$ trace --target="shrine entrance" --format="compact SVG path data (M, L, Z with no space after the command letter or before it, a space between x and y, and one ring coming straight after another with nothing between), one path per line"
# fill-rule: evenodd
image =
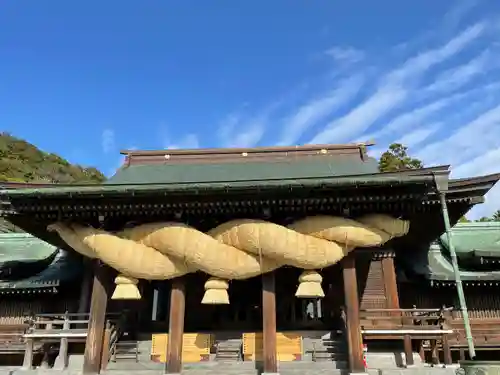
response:
M202 273L186 274L186 299L185 332L237 331L242 332L253 332L262 330L262 277L258 276L247 280L235 280L230 282L229 293L230 305L207 305L201 304L204 291L203 286L208 276ZM340 267L333 266L326 269L323 285L325 293L325 298L319 299L300 299L295 297L298 280L301 270L291 267L284 267L276 271L276 322L278 331L317 330L341 330L340 312L343 301L343 287ZM147 282L142 285L142 299L138 301L125 301L121 309L136 310L136 325L135 329L142 333L163 332L168 332L170 280Z

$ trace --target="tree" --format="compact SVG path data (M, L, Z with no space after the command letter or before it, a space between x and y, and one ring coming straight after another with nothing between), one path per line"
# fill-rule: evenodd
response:
M462 216L458 221L460 223L469 223L470 221L466 216Z
M492 216L492 221L500 222L500 210L497 210Z
M488 222L492 221L492 219L488 217L481 217L481 218L476 221L479 222Z
M408 155L408 147L398 143L394 143L389 146L388 150L384 152L381 156L379 160L379 170L382 172L393 172L403 170L414 169L418 169L423 168L423 163L419 159L413 158Z

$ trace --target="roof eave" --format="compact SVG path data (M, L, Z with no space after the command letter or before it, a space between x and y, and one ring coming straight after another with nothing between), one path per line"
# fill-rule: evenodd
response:
M435 185L435 173L415 175L399 172L397 173L383 173L325 178L280 179L274 180L209 182L195 184L189 183L171 184L99 185L82 185L67 187L45 187L40 189L24 188L10 190L8 189L0 190L0 198L7 199L17 199L29 197L44 198L56 198L95 196L101 197L110 196L126 196L132 193L144 193L149 194L157 192L191 192L197 194L201 192L207 192L249 190L273 190L281 188L341 187L362 186L381 186L421 184ZM443 175L449 172L442 172Z

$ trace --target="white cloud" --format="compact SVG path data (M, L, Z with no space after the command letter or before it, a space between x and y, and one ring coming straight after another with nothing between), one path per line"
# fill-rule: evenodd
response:
M444 124L440 122L436 122L438 123L433 123L429 125L420 127L414 128L414 130L406 134L396 141L396 142L404 145L410 148L418 145L424 141L439 130Z
M218 136L224 147L237 148L246 148L255 147L262 139L267 129L272 114L283 102L283 100L277 100L253 117L246 117L238 113L231 113L223 120L219 126Z
M387 78L389 80L399 82L419 78L422 73L423 73L432 66L440 63L459 53L468 45L479 37L484 32L486 27L485 23L481 22L468 28L443 46L435 49L431 49L420 54L408 60L399 68L390 73Z
M101 146L104 153L109 153L113 151L115 147L115 134L114 130L110 129L104 129L101 135Z
M399 135L416 126L421 126L423 121L425 121L428 117L437 112L454 100L454 97L441 99L426 105L401 114L394 118L385 126L379 130L371 134L363 136L363 139L372 139L376 141L388 135Z
M455 178L461 178L479 175L485 175L497 173L500 173L500 147L497 147L480 154L474 158L460 165L452 170L452 176ZM467 216L471 219L477 219L484 216L489 217L496 211L500 209L500 184L497 184L485 197L486 201L485 203L474 207Z
M422 90L426 93L446 92L457 89L471 81L471 79L485 72L488 63L490 59L490 51L487 50L466 64L450 69L442 73L436 78L436 82L435 82Z
M385 114L406 97L407 91L401 87L395 86L386 86L381 88L372 96L360 105L343 117L330 123L319 133L314 136L309 143L314 144L339 143L348 142L355 136L365 131L372 123Z
M187 134L187 135L183 137L177 142L171 144L167 144L166 149L195 149L200 147L198 136L195 134Z
M310 143L339 143L349 141L358 137L369 128L374 122L394 108L401 104L407 97L408 91L417 80L430 68L446 60L460 52L469 44L480 36L486 27L483 23L477 23L464 31L444 45L438 48L428 50L407 60L404 64L383 76L378 90L368 99L342 118L330 123L321 131L313 137Z
M364 57L364 52L360 50L356 49L352 47L345 47L335 46L330 48L324 52L327 56L331 57L336 62L340 64L353 64L361 61Z
M486 152L478 155L474 158L454 168L452 172L452 176L456 178L462 178L470 176L474 174L484 175L491 174L496 172L500 172L500 147L497 147Z
M459 25L464 18L466 14L470 12L474 7L478 5L478 0L460 0L457 5L449 10L446 14L443 20L443 25L446 30L452 31Z
M446 163L457 164L474 157L485 150L499 145L500 141L500 105L497 106L478 116L472 121L465 125L457 128L448 138L437 141L424 147L418 151L417 156L427 164L436 164L445 159ZM460 149L460 152L455 151Z
M231 114L223 121L219 128L219 138L222 140L224 147L236 148L240 147L244 148L256 146L263 136L265 132L268 118L267 114L261 115L252 119L243 119L241 115Z
M283 134L279 143L281 145L291 145L296 143L306 130L329 115L337 109L351 100L359 91L363 82L362 76L353 76L342 81L337 88L325 96L320 97L310 101L302 106L289 118L285 120L285 124L283 130Z

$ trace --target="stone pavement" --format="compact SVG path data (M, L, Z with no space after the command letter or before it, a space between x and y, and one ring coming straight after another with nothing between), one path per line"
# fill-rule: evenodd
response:
M184 368L182 375L256 375L260 374L260 370L248 364L220 364L213 366L196 366ZM296 363L289 364L281 364L279 372L280 375L348 375L348 371L329 367L322 363ZM418 367L420 368L396 369L368 369L368 375L456 375L456 367L446 368ZM82 371L68 370L41 369L33 370L24 370L12 368L4 368L0 370L0 375L80 375ZM138 370L108 370L102 373L104 375L163 375L163 368L158 369Z

